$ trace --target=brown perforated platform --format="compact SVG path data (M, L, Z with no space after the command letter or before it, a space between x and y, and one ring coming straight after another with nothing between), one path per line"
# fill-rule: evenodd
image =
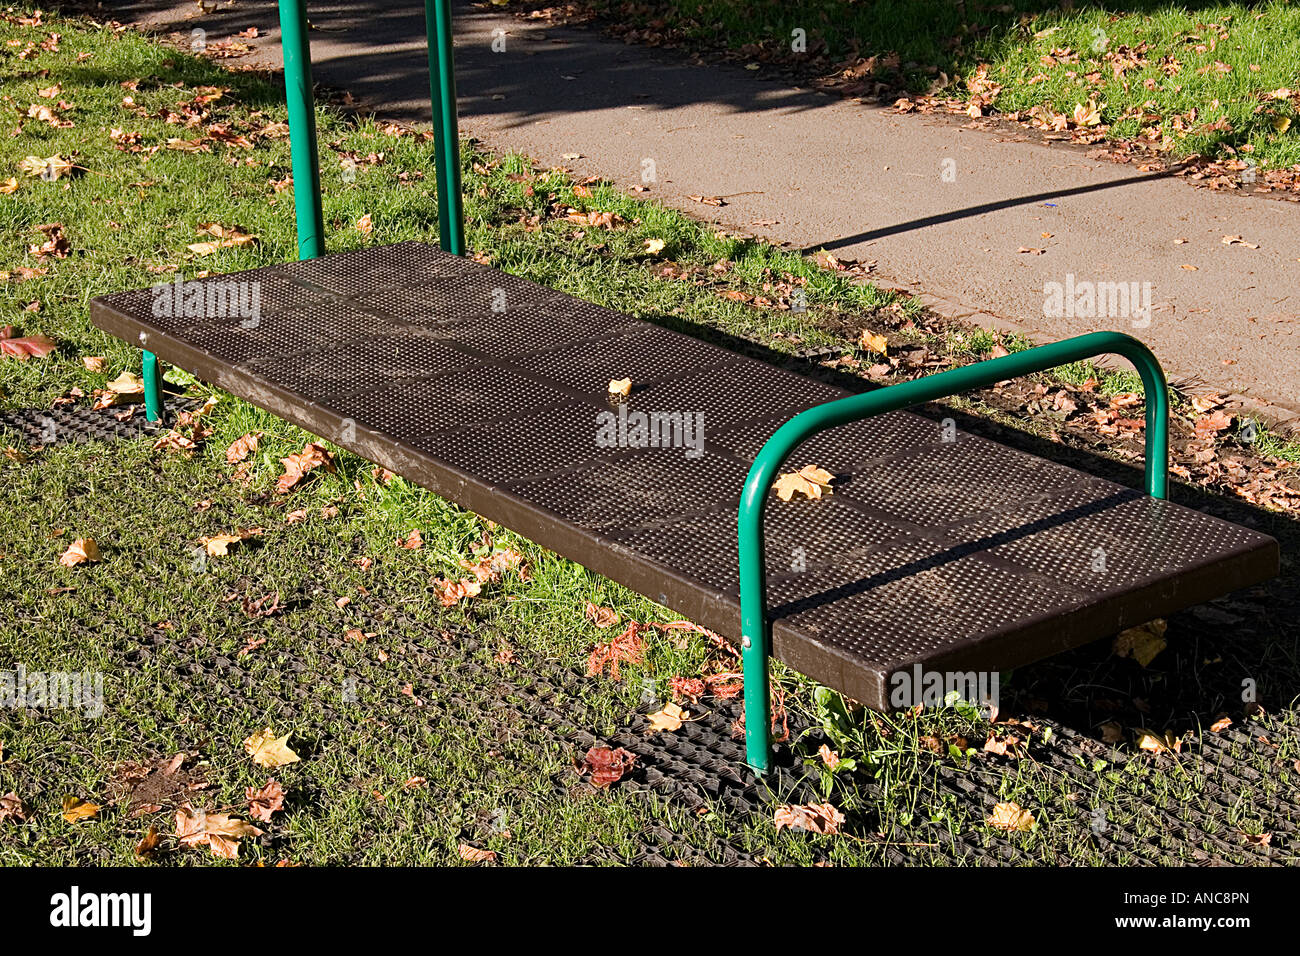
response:
M157 293L148 289L97 298L90 306L95 325L595 570L732 639L740 636L735 514L748 466L767 437L794 414L848 393L413 242L205 279L196 283L258 283L260 316L170 318L153 314ZM832 498L773 503L767 510L769 594L776 656L806 674L879 710L889 707L889 674L914 667L945 671L1000 670L1030 662L1275 575L1279 565L1273 538L965 433L950 434L926 418L899 411L823 433L810 440L790 464L816 463L838 476ZM600 442L602 424L622 411L702 414L704 447L635 447ZM634 391L621 407L608 402L608 382L631 377Z

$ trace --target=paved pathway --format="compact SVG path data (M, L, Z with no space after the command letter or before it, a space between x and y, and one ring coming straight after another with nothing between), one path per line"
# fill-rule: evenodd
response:
M656 178L649 195L679 209L808 249L824 247L843 259L874 260L881 283L912 290L943 312L1025 331L1044 341L1107 327L1132 331L1151 345L1173 377L1246 396L1277 414L1300 413L1300 203L1210 193L1179 181L1090 160L1074 149L1048 147L1012 130L973 129L936 117L904 116L808 91L735 68L695 64L677 55L621 44L592 31L533 25L461 4L458 11L457 65L463 131L496 148L524 151L540 161L632 185L652 160ZM384 117L413 122L430 119L422 5L379 0L311 3L316 81L344 89ZM211 43L254 25L262 32L252 55L233 63L280 66L278 17L273 0L235 0L207 13L181 0L122 0L118 17L167 32L204 28ZM1045 288L1090 282L1137 284L1139 302L1149 288L1150 322L1122 314L1049 313ZM728 197L720 210L693 202L691 195ZM1222 243L1234 234L1259 247Z

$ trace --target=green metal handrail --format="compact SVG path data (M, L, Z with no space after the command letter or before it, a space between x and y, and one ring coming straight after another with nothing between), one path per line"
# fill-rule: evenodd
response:
M323 214L308 23L305 0L279 0L282 51L284 60L285 91L290 130L290 148L299 259L310 259L325 254ZM425 0L425 9L433 120L440 242L443 250L463 256L465 246L450 0ZM151 351L142 350L142 370L147 420L159 421L164 412L160 362Z
M1063 365L1109 353L1119 354L1133 363L1141 378L1146 398L1145 445L1147 494L1158 499L1168 497L1168 390L1165 375L1153 353L1136 338L1117 332L1103 330L827 403L800 413L780 427L763 446L753 464L743 487L738 514L738 535L747 763L761 774L769 768L772 729L769 664L772 625L767 616L764 511L770 488L788 457L806 439L826 429Z

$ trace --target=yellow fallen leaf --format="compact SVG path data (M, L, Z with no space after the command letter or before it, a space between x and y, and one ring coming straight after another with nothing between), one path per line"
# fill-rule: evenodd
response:
M254 763L264 767L273 768L300 761L300 757L287 746L288 734L277 738L271 728L268 727L244 740L244 746Z
M1035 827L1035 821L1034 816L1014 802L1003 802L995 805L993 811L987 819L986 824L997 829L1009 831L1030 831Z
M117 395L126 396L135 396L142 395L144 391L144 386L140 377L129 371L123 371L117 378L107 383L105 388Z
M100 809L100 806L80 799L74 796L69 795L62 798L62 814L65 820L70 823L75 823L79 821L96 817Z
M58 154L45 158L34 156L29 156L19 162L19 169L30 176L44 178L52 181L70 175L75 166Z
M228 556L230 546L255 536L261 536L262 528L253 528L251 529L242 529L233 534L224 534L212 536L204 536L199 539L200 543L204 545L209 556L218 557Z
M832 494L831 483L835 476L827 471L814 465L807 465L799 471L781 475L772 486L781 500L788 501L796 494L801 494L810 499L820 499L823 494Z
M665 247L665 240L654 238L644 240L645 252L652 254L658 254L662 252Z
M1113 652L1120 657L1131 657L1143 667L1149 666L1151 662L1167 645L1164 635L1167 629L1167 622L1162 619L1156 619L1134 628L1130 628L1120 633L1113 641Z
M688 718L689 714L676 704L670 703L661 710L649 715L650 727L650 734L664 731L676 731L680 728L684 720Z
M858 344L860 348L866 351L882 355L887 355L888 339L884 336L879 334L873 333L869 330L863 330L860 336Z
M19 182L15 177L11 177L0 183L0 194L10 194L16 191L19 187Z
M369 237L373 231L372 219L370 214L366 214L356 221L356 229L365 237Z
M1142 750L1146 750L1156 754L1170 750L1177 752L1181 752L1182 740L1169 732L1161 733L1145 729L1139 728L1134 731L1138 748Z
M77 538L72 543L59 559L60 564L67 567L71 567L85 563L93 563L101 560L100 552L93 538Z
M608 387L609 393L612 396L627 397L630 393L632 382L631 378L623 378L625 379L611 380Z

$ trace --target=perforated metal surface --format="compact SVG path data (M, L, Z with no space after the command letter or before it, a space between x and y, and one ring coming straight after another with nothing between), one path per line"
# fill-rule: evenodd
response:
M93 300L93 322L164 358L508 526L733 638L739 630L735 514L748 466L768 435L800 410L844 396L838 389L526 282L416 242L205 280L260 283L262 310L256 320L154 316L150 289ZM1279 553L1274 539L910 414L896 413L821 434L797 453L790 466L817 464L837 474L834 496L820 501L771 502L766 522L775 653L795 668L876 708L888 707L888 675L916 664L935 669L1006 669L1091 640L1276 574ZM632 395L612 405L606 387L613 378L632 378ZM661 420L657 448L646 429L657 412Z

